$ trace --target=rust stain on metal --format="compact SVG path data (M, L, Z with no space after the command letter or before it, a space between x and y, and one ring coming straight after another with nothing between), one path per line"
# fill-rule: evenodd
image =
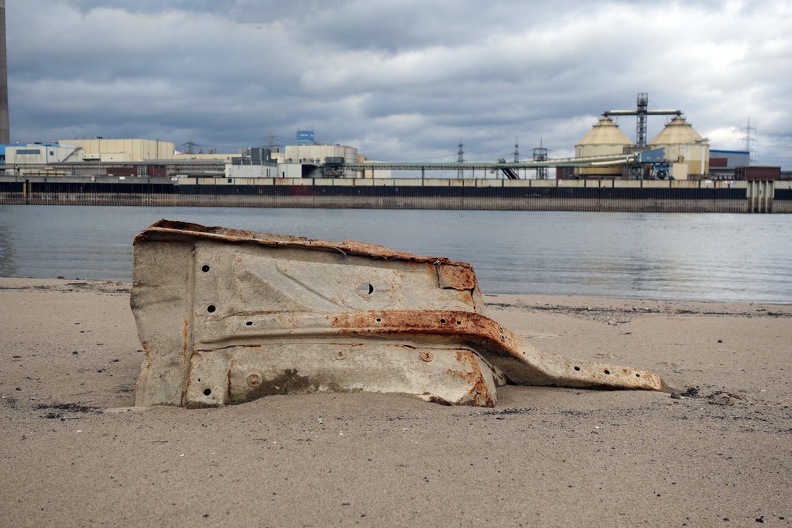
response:
M596 387L666 391L667 387L659 375L634 369L575 361L543 354L529 345L521 338L493 320L473 312L424 311L404 310L384 312L359 312L334 316L330 324L342 333L357 335L371 334L385 336L407 335L437 338L474 346L477 353L494 364L503 366L503 374L515 383L520 383L519 379L531 379L533 384L585 387ZM554 367L549 371L546 366Z
M427 401L445 406L452 406L453 404L447 400L438 396L434 395L424 391L423 396Z
M135 237L133 245L152 240L211 240L232 243L245 243L280 248L306 248L336 252L341 249L346 255L357 255L380 259L404 260L414 262L435 263L472 268L468 263L454 261L441 257L424 257L405 252L393 250L383 246L355 241L346 241L339 243L289 235L255 232L215 226L207 226L186 222L161 219Z
M182 330L183 342L183 354L185 361L189 360L190 355L188 353L189 339L188 341L189 329L189 320L186 318L184 318L184 325Z
M472 312L460 312L417 310L394 310L385 312L359 312L340 314L332 317L330 325L353 334L368 333L380 335L405 334L418 331L423 335L456 338L499 350L503 349L505 340L516 342L517 336L500 326L494 321L480 314Z
M495 405L495 399L484 379L483 374L472 352L466 352L458 351L456 354L456 360L460 363L468 367L469 372L465 372L453 370L445 371L450 375L458 377L470 383L473 386L469 392L470 398L467 402L472 405L491 407Z
M477 281L473 269L468 265L463 266L458 264L442 263L437 263L438 285L442 288L447 288L459 290L473 290L477 288Z
M241 402L267 395L323 390L404 392L443 404L495 405L495 386L504 383L577 387L666 390L665 384L658 374L625 367L583 362L543 353L481 312L482 297L471 265L436 257L422 257L352 240L341 243L160 220L135 238L135 281L130 301L146 356L137 385L137 405L171 404L197 407ZM199 270L188 283L182 270ZM246 365L233 378L231 365ZM341 363L354 348L354 361ZM181 317L186 311L196 314L193 320ZM169 259L169 267L160 266L163 258Z
M145 360L144 360L142 368L146 373L150 372L151 366L151 354L149 348L148 341L141 341L141 346L144 353Z

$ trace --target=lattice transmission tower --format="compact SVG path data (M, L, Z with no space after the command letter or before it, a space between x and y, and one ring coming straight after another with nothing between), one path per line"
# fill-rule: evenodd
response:
M754 158L759 156L759 152L751 147L759 142L751 136L756 133L756 129L750 125L750 119L748 119L747 125L739 129L745 134L739 141L744 144L745 151L749 153L749 164L755 163Z
M464 146L462 142L462 138L460 138L460 142L458 146L458 160L457 160L460 164L464 163L464 152L463 148ZM464 177L463 172L464 172L462 168L459 168L458 171L457 177L458 179L462 179Z

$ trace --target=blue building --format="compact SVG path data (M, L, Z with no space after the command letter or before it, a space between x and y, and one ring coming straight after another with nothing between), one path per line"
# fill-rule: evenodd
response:
M301 146L312 145L315 141L315 136L313 130L298 130L296 136L297 141L297 145Z

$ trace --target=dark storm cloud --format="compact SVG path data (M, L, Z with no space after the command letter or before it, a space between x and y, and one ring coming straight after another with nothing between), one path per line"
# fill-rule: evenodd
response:
M636 92L649 92L650 108L681 108L698 132L711 139L713 148L736 149L748 118L757 129L762 163L792 165L789 152L792 43L787 29L792 23L792 8L784 1L622 2L423 0L210 1L206 0L7 0L7 16L12 138L25 142L73 137L156 137L180 144L190 139L206 147L230 150L261 143L266 135L278 134L291 144L297 127L313 128L321 142L350 144L374 159L454 158L461 137L469 160L488 160L510 156L518 137L524 158L541 140L554 157L568 156L602 111L615 108L634 109ZM650 138L663 127L663 118L649 118ZM621 128L633 138L634 118L621 118Z

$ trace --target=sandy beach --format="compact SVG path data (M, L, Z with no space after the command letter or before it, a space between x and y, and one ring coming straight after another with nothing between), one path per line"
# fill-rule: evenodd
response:
M129 303L129 283L22 279L0 279L0 472L4 486L0 501L0 523L4 526L552 526L792 526L792 306L595 299L590 298L486 295L487 314L544 351L583 360L613 363L657 372L678 392L608 391L537 387L500 387L495 408L447 407L400 395L358 394L320 394L268 397L238 406L190 410L172 407L134 408L134 387L143 357Z

